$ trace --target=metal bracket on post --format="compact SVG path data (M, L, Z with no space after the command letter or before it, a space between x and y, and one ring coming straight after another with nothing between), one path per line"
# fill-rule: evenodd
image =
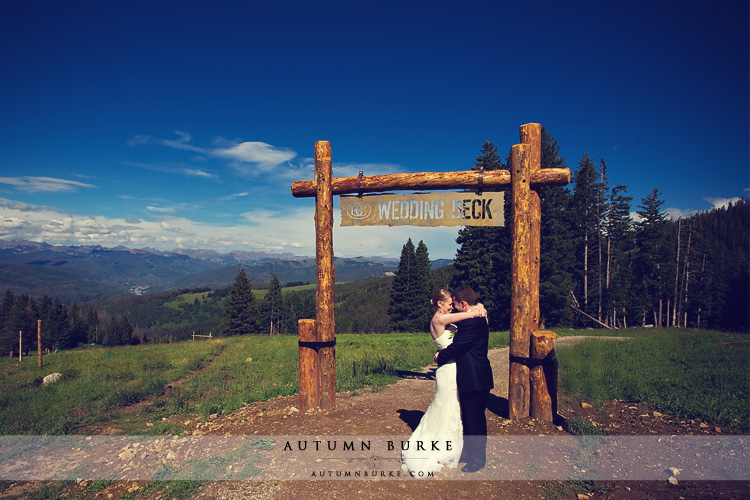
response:
M363 171L359 171L357 178L357 189L358 195L357 195L360 199L363 195L363 191L362 193L361 185L363 176Z
M480 166L478 181L477 195L481 196L483 192L483 184L484 170L484 166L482 166L481 168Z

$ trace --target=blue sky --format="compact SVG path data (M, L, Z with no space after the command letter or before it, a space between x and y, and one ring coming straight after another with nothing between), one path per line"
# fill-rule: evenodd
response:
M313 200L292 198L290 182L312 178L312 152L316 140L331 141L335 176L470 169L485 140L493 140L503 157L518 140L519 125L538 121L557 140L568 167L574 170L583 154L606 161L611 184L626 184L634 207L654 188L658 187L670 215L688 215L747 195L750 187L748 1L703 1L525 2L493 1L264 2L78 1L3 0L0 11L0 237L62 244L259 251L314 255ZM457 228L334 228L334 250L338 256L397 256L408 237L426 242L432 258L454 258Z

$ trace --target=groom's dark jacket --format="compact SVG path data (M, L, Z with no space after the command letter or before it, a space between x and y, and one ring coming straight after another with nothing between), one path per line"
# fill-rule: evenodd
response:
M439 352L437 359L438 365L442 365L452 359L456 359L457 377L457 385L458 391L463 393L475 391L490 391L494 386L492 370L487 356L488 350L489 331L486 319L482 317L477 317L464 320L458 323L458 330L449 346Z

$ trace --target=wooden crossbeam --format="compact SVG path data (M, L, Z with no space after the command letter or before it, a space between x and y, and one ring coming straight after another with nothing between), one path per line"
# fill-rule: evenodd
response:
M476 189L480 187L489 189L508 188L511 183L511 173L507 170L493 170L484 172L474 171L432 172L392 174L387 175L344 177L331 179L331 195L381 192L396 190L435 190ZM530 177L531 186L545 185L556 186L566 186L570 181L570 170L566 168L546 168L533 173ZM291 186L292 196L299 198L316 196L316 181L312 180L294 181Z

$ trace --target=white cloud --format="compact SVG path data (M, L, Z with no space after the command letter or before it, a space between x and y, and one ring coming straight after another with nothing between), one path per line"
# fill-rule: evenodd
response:
M742 199L738 197L727 198L717 197L708 197L703 199L712 205L712 208L722 208L727 207L730 203L735 204Z
M249 192L242 192L240 193L236 193L218 198L220 202L231 201L231 200L247 196L249 195Z
M15 202L8 200L4 199L0 199L0 208L9 209L20 212L59 212L55 208L38 205L34 205L26 203L20 202Z
M218 179L218 176L205 170L185 167L181 165L172 165L168 164L160 165L139 162L125 161L124 164L130 166L154 171L163 173L184 175L190 177L198 177L208 179Z
M216 148L210 153L215 156L229 159L244 164L252 164L262 171L268 171L291 160L296 156L295 152L289 149L275 147L262 142L243 142L226 148Z
M219 158L229 161L231 166L243 176L253 176L274 170L283 165L295 171L299 166L288 163L298 155L292 149L274 146L260 141L231 141L221 138L215 139L211 147L204 147L196 146L191 143L192 137L188 132L176 131L177 139L157 139L144 135L138 135L129 140L128 144L133 147L154 144L158 144L176 149L194 152L210 157ZM212 177L212 175L200 170L184 169L185 174ZM145 166L149 168L164 169L164 167ZM276 172L283 176L281 172Z
M202 170L198 169L183 169L184 173L189 176L201 177L208 178L213 178L217 177L214 174L208 173Z
M681 218L687 218L697 213L697 210L672 208L666 208L665 212L671 219L676 221Z
M160 207L152 205L149 205L145 207L148 211L152 212L161 213L173 213L177 210L173 207Z
M188 132L175 131L178 137L172 140L158 139L140 135L133 138L128 142L132 146L158 144L176 149L200 153L206 157L222 159L241 176L250 178L265 175L265 181L311 180L314 175L314 159L307 157L298 158L297 153L289 148L281 147L258 141L231 141L221 138L213 139L211 147L202 147L191 145L192 137ZM398 165L382 163L333 163L333 177L346 177L357 176L360 170L366 176L385 175L405 170ZM175 172L174 167L128 162L136 166L164 172ZM199 169L181 169L180 172L189 175L211 178L216 176ZM271 172L274 176L267 176Z
M0 230L6 231L11 230L18 230L22 229L24 225L24 221L22 219L15 217L6 217L4 218L0 218Z
M191 135L188 133L180 131L174 131L180 137L175 140L162 140L161 143L167 146L177 149L185 150L202 153L206 154L206 149L197 147L189 144L192 139Z
M14 186L17 190L29 192L73 192L78 190L78 188L92 188L97 186L76 181L47 177L22 176L24 177L0 177L0 183Z

